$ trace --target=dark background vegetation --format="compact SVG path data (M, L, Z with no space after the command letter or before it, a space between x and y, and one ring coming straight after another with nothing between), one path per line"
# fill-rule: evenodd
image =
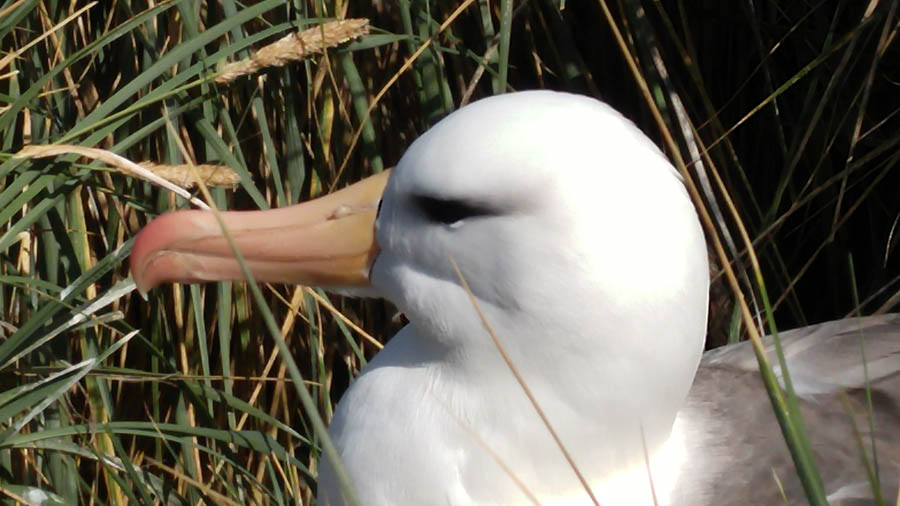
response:
M627 44L619 46L599 1L474 1L388 89L368 117L367 110L387 82L458 6L457 2L229 2L97 2L73 22L62 22L86 2L6 0L0 10L0 108L0 444L0 479L7 498L23 497L33 486L53 493L60 502L311 502L319 442L291 382L245 284L159 288L145 302L134 292L110 292L128 278L125 259L135 233L154 215L186 204L163 190L74 156L28 162L11 156L27 144L69 143L109 149L136 161L222 163L244 178L236 191L213 190L219 207L248 209L296 203L396 163L415 137L459 105L471 87L473 99L505 91L544 88L594 95L619 109L662 145L660 130L623 54L636 55L639 70L688 162L691 145L710 154L701 171L720 174L755 245L779 326L785 328L846 316L896 310L900 295L900 170L900 66L897 1L623 1L607 5ZM323 417L376 348L321 303L324 298L382 343L400 327L401 319L384 303L345 299L297 287L269 286L263 292ZM370 18L372 35L305 61L219 86L207 80L222 59L236 60L285 34L334 17ZM710 345L740 338L729 291L715 272ZM736 237L736 226L718 190L706 204L723 210L718 225ZM729 253L738 271L751 271L739 238ZM690 121L676 119L677 97ZM78 368L69 367L100 355L104 360ZM133 330L139 330L122 348L111 349ZM747 295L759 288L744 280ZM222 35L203 39L218 26ZM248 44L248 37L272 30Z

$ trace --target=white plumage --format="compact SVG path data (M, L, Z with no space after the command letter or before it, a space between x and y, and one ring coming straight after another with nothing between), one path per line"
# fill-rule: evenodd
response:
M340 401L329 430L357 495L365 505L494 504L590 504L589 496L492 341L452 264L456 262L479 308L601 504L653 504L653 491L659 504L766 504L780 501L774 471L793 502L803 497L757 372L752 353L745 345L711 353L700 363L706 328L708 269L704 236L680 177L661 152L635 126L605 104L580 96L536 90L484 99L450 115L413 143L386 184L375 228L379 251L366 259L373 291L395 303L411 320L366 367ZM814 443L831 499L853 499L870 493L848 421L835 401L838 389L861 387L854 327L866 328L874 347L872 379L880 400L896 401L900 320L890 316L818 327L815 341L804 330L785 336ZM167 280L235 278L234 271L214 273L181 259L209 253L181 238L136 243L139 287ZM877 412L875 437L881 446L886 492L895 493L898 458L897 413L889 409ZM331 464L326 459L320 468L319 503L334 506L345 504ZM263 280L279 280L278 269L258 267L272 260L291 262L267 250L257 267ZM315 277L287 276L289 280L340 285L316 271ZM216 226L205 225L208 238ZM298 253L296 262L310 261Z

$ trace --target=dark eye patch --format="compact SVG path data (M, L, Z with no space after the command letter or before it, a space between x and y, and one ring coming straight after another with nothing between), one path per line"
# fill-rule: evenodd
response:
M417 206L421 211L430 221L445 224L451 224L469 218L489 216L498 214L496 209L474 202L469 202L458 199L445 199L423 196L415 196L414 200Z

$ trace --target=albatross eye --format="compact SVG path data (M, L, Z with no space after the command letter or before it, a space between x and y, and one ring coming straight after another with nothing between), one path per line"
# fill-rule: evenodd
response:
M430 221L448 225L456 223L469 218L488 216L495 215L496 211L485 206L472 202L468 202L457 199L442 199L433 197L421 196L415 196L414 200L417 206L421 211Z

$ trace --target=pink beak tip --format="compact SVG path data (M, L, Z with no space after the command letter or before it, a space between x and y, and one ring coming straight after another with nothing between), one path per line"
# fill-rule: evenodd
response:
M152 259L179 238L179 232L183 231L185 218L189 218L191 214L203 212L190 210L171 212L162 215L153 220L140 230L135 239L129 261L129 269L138 291L146 301L147 295L151 289L165 281L152 274L148 275L147 271Z

